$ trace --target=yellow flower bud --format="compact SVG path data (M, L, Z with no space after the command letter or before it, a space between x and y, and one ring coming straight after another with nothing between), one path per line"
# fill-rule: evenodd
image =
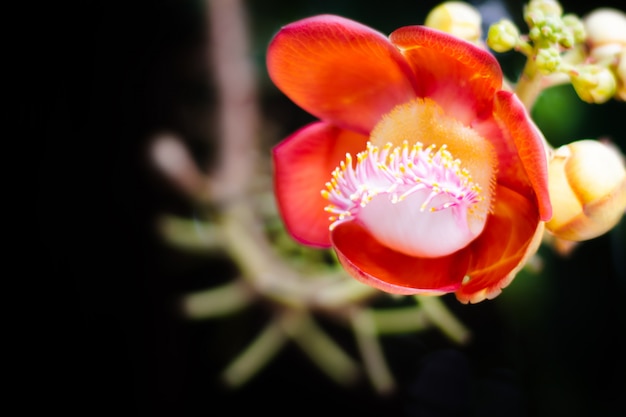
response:
M608 8L601 8L595 10L584 18L584 24L587 34L587 41L590 51L590 55L595 62L610 62L626 49L626 14L620 10Z
M586 30L583 21L577 16L573 14L567 14L562 17L562 21L566 27L571 33L573 38L573 42L576 43L583 42L586 38Z
M480 14L477 9L467 3L456 1L448 1L440 4L430 11L425 21L425 26L437 29L451 34L459 38L472 42L479 42L481 35L481 27L482 19Z
M555 17L561 16L563 11L561 6L559 2L555 0L531 0L528 5L528 8L532 10L539 10L546 16L557 16Z
M527 23L531 27L545 23L546 18L559 17L562 15L562 7L556 0L532 0L524 7L524 18Z
M514 48L519 43L519 31L513 22L507 19L504 19L492 25L489 29L486 42L489 47L496 52L505 52Z
M588 15L583 20L587 34L588 42L593 46L617 43L626 46L626 14L622 11L616 9L606 8L601 8L595 10Z
M542 74L547 75L551 74L558 70L560 65L562 61L562 57L558 50L554 48L548 48L544 49L539 49L535 58L535 61L537 68Z
M549 163L548 169L550 197L553 209L553 218L545 224L547 229L558 238L574 241L581 241L591 239L606 233L618 223L626 210L626 170L623 157L615 147L594 140L580 140L558 148L554 153Z
M572 85L580 98L586 102L600 104L606 102L615 95L617 88L617 81L614 75L610 69L597 65L592 65L581 66L576 74L571 74L571 79Z

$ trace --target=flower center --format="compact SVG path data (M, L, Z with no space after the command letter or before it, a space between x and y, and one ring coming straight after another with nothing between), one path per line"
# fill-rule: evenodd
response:
M491 206L495 168L492 147L473 130L442 114L438 106L432 101L418 100L399 107L384 117L372 133L372 141L380 142L380 135L384 134L392 140L380 147L368 142L367 149L356 155L356 162L349 153L334 171L322 194L329 202L326 211L330 213L330 230L343 222L356 220L362 223L379 242L395 250L411 256L435 257L448 255L466 246L482 232ZM418 140L411 145L406 139L398 144L398 137L403 133L414 133L414 124L424 122L424 116L432 121L432 111L437 111L436 125L425 128L431 143L427 146ZM471 158L468 164L453 156L452 147ZM478 172L477 180L473 178L474 171ZM425 110L415 108L421 106L429 107ZM465 165L472 166L472 173Z

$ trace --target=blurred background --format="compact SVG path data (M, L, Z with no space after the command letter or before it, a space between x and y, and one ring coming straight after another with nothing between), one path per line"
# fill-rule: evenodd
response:
M384 350L399 387L394 394L379 396L365 380L349 388L336 385L291 344L245 386L232 391L218 377L230 360L252 340L272 312L260 304L229 317L203 321L188 321L180 314L179 302L182 295L226 282L236 274L236 266L224 256L189 254L165 245L154 224L164 212L193 218L195 208L155 168L148 157L151 142L161 131L178 134L200 163L215 163L218 101L212 65L207 58L210 47L205 3L200 0L157 0L153 1L100 1L44 6L32 23L45 29L37 43L49 50L38 59L40 87L26 108L27 118L45 127L39 162L41 241L31 263L42 269L54 308L39 319L54 330L41 349L50 353L41 390L55 388L50 407L81 415L117 414L183 416L235 415L247 411L289 415L305 412L383 416L621 416L626 414L626 230L624 222L608 234L580 245L569 257L561 257L548 247L541 248L542 273L523 272L496 300L465 306L446 296L444 301L475 334L472 344L457 347L436 331L383 337ZM436 1L400 0L370 1L346 0L244 0L261 118L258 133L260 170L269 171L269 149L285 136L312 119L280 93L269 81L264 64L266 45L281 25L318 13L333 13L352 18L386 33L404 25L421 24ZM626 152L625 103L613 101L600 106L580 102L569 85L544 92L532 115L553 146L584 138L608 138ZM508 13L523 29L521 1L473 2L493 21ZM322 319L322 324L351 354L358 355L351 332ZM620 7L620 0L607 0L599 3L563 1L564 10L582 15L599 6ZM514 79L524 63L521 54L498 54L506 74Z

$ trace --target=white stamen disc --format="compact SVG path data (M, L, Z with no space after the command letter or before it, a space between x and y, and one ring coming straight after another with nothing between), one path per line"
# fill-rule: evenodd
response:
M435 257L448 255L466 246L482 232L488 213L484 204L476 205L486 197L490 198L490 190L483 191L479 185L473 182L470 173L460 167L460 160L455 160L443 145L436 153L432 147L424 148L420 142L410 147L406 140L401 147L392 148L391 143L380 149L368 143L367 150L359 154L354 168L350 155L333 173L333 177L322 194L330 203L325 210L332 214L330 230L340 223L353 220L360 221L384 245L411 256Z

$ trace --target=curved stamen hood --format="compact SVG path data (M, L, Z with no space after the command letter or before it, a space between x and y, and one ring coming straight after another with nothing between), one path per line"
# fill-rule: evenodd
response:
M381 242L405 254L416 256L443 256L462 248L482 232L488 214L477 212L476 203L484 200L481 186L473 182L470 173L461 166L461 161L452 157L445 144L434 153L435 145L424 148L423 143L417 142L409 149L408 141L404 141L401 147L394 147L390 142L381 149L368 142L366 150L358 154L355 167L350 154L346 155L346 161L336 168L322 195L330 202L325 211L332 212L330 230L342 222L357 219L363 223Z
M321 195L329 201L326 211L332 214L330 229L345 221L358 220L383 244L400 252L412 256L438 257L450 254L466 246L482 232L491 206L492 184L495 171L495 161L492 150L478 133L454 119L445 115L442 110L432 99L417 99L398 106L384 116L372 132L371 140L381 143L385 139L390 141L380 148L368 141L366 150L357 154L355 164L350 153L334 171ZM403 138L422 138L429 141L428 147L421 141L410 143ZM472 167L472 174L466 166ZM476 178L471 177L475 170Z

